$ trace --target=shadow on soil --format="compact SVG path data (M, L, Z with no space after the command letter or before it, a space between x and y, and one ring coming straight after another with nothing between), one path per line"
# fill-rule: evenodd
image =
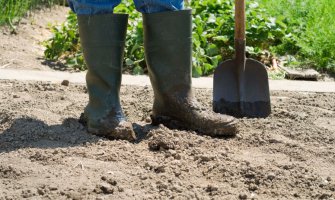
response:
M62 124L49 125L40 120L28 117L21 117L23 118L14 119L10 127L0 134L0 153L13 151L26 148L37 148L48 149L63 148L79 146L89 143L95 143L102 140L110 140L107 138L101 137L90 134L87 132L85 127L75 118L68 118L63 121ZM132 124L138 138L135 142L135 145L147 139L147 136L150 130L160 128L149 124L141 125L137 123ZM5 121L4 119L0 124L1 126Z
M16 119L12 122L10 127L3 132L0 136L0 153L14 151L18 149L29 148L42 148L47 149L73 147L82 145L86 143L93 143L97 142L103 138L88 134L85 128L79 123L77 119L72 118L68 118L63 121L62 124L50 125L47 124L42 121L28 117L24 117Z
M88 143L96 143L102 140L110 140L107 138L101 137L90 134L86 131L86 129L76 118L68 118L63 120L62 124L49 125L40 120L29 117L24 117L12 120L1 120L0 126L7 122L12 121L10 127L0 134L0 153L15 151L19 149L32 148L48 149L63 148L73 147L85 145ZM160 127L149 124L145 124L133 123L133 128L137 136L136 144L140 143L148 139L150 131L160 129ZM233 137L220 137L220 139L228 140Z
M45 60L41 58L42 62L41 60L41 64L45 65L51 68L52 69L60 71L68 71L69 69L66 65L60 62L56 61Z

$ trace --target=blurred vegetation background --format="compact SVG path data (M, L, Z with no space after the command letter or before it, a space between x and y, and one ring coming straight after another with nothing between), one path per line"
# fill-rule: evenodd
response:
M248 56L259 60L271 67L273 58L282 61L284 65L291 67L312 67L322 72L335 73L335 0L248 0L247 5L247 48ZM193 31L193 77L211 75L218 63L233 56L234 50L234 0L191 0L187 6L193 9L194 24ZM46 48L45 55L46 60L61 61L70 68L85 70L86 66L83 60L78 33L78 28L75 14L69 13L67 21L60 25L54 25L52 29L54 37L44 42ZM122 0L122 4L116 8L114 12L129 13L130 17L125 54L124 71L135 74L142 74L146 72L146 67L144 57L142 25L141 14L135 10L132 0ZM20 18L35 9L43 7L49 7L56 4L66 5L65 0L0 0L0 24L8 24L17 23Z
M60 5L66 5L66 0L0 0L0 25L6 24L4 23L10 24L18 22L21 18L25 16L35 9L41 8L44 7L50 7L57 4Z

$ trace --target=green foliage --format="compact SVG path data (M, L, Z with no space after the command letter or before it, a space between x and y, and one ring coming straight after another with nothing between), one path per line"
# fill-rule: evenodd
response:
M277 21L281 21L287 25L285 36L281 40L280 44L272 48L272 52L282 55L291 55L295 57L299 66L312 66L319 70L335 73L335 11L335 4L333 0L321 0L317 1L313 0L293 0L289 1L285 0L256 0L267 9L267 11L277 18Z
M232 57L234 52L234 25L233 0L200 0L198 1L192 1L190 5L193 9L194 24L193 29L193 76L197 77L212 74L215 68L223 59L227 59ZM279 37L284 35L284 26L275 22L273 18L267 16L264 9L260 8L257 3L248 4L247 18L248 20L247 28L248 46L247 48L251 56L256 57L264 50L277 43ZM59 27L53 27L54 37L45 43L46 48L45 57L52 60L64 59L69 66L80 69L84 69L85 67L82 61L82 54L78 47L79 38L74 38L77 34L78 28L75 22L74 14L70 13L68 20ZM143 74L146 70L146 66L144 58L143 37L143 28L141 14L136 11L132 1L126 1L115 9L115 13L126 13L130 14L130 18L128 30L124 64L125 64L125 70L137 74ZM77 61L79 56L80 63Z
M334 71L335 49L334 16L335 4L328 0L313 1L293 0L256 0L247 2L246 14L247 18L247 56L260 60L264 52L280 55L289 55L295 59L289 64L309 65L329 71ZM234 0L193 0L189 5L193 10L193 76L198 77L212 74L216 66L222 61L233 57L234 51ZM56 60L65 60L68 66L81 70L86 68L81 52L75 15L71 13L67 21L59 27L53 27L54 37L45 43L47 49L45 55L47 59ZM124 67L125 71L135 74L142 74L146 72L146 66L144 58L143 37L143 28L141 14L137 12L131 0L126 0L115 9L115 13L126 13L130 14L125 53Z
M197 77L199 76L212 74L216 66L223 60L228 59L233 57L234 49L234 1L230 0L200 0L196 1L192 1L191 6L194 11L193 14L194 18L193 39L194 46L193 47L193 76ZM261 8L258 3L252 2L254 3L247 3L246 15L247 19L247 28L246 32L247 42L247 50L250 56L251 57L258 58L263 51L269 49L270 46L275 45L280 41L277 39L283 37L285 33L284 30L285 26L281 23L277 23L275 19L271 17L267 14L265 9Z
M81 70L85 70L86 68L84 61L82 52L80 47L79 38L78 25L76 16L74 13L70 13L67 18L66 22L65 22L59 26L53 26L51 29L54 37L48 40L43 43L46 48L44 54L45 58L49 60L53 60L64 59L67 65L72 68Z
M129 13L129 23L127 31L126 42L124 65L124 70L130 73L138 75L143 74L146 69L146 65L144 59L143 33L143 29L142 18L141 13L136 11L132 1L126 0L128 1L123 1L123 3L115 8L114 13Z
M0 0L0 25L2 25L6 23L12 26L14 25L12 24L18 21L28 12L32 10L41 6L50 6L56 4L60 4L65 5L65 0Z

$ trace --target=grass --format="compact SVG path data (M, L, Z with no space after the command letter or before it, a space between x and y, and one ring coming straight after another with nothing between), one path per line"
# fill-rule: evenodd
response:
M289 37L283 40L283 44L273 49L273 51L281 55L288 54L295 56L298 61L297 64L303 66L313 67L320 71L326 71L331 73L335 73L335 11L335 0L317 0L319 1L311 0L257 0L271 15L284 22L289 25L286 31Z
M50 6L56 4L65 4L65 0L0 0L0 25L7 24L11 25L16 22L18 21L24 16L31 11L42 6Z

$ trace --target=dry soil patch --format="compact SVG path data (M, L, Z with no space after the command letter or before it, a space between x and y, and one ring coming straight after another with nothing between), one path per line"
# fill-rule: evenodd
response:
M129 120L133 122L137 133L141 135L141 140L133 144L125 141L112 141L87 134L86 130L77 120L87 101L86 87L82 85L65 86L43 82L0 81L0 199L19 199L23 198L40 199L221 199L334 199L335 185L335 136L333 125L335 114L335 94L284 92L272 92L272 106L273 112L268 119L240 119L240 134L234 138L213 138L199 135L191 131L171 130L163 126L155 127L151 126L148 120L152 104L153 93L150 87L138 87L130 86L122 87L121 95L123 107ZM210 109L212 90L196 90L197 98Z

